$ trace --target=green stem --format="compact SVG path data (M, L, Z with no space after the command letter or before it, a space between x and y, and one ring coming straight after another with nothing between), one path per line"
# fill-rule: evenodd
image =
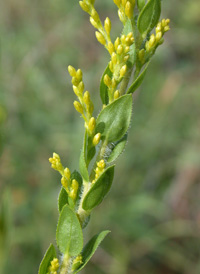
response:
M70 274L71 272L70 267L71 269L71 257L66 253L63 258L62 265L61 264L60 274Z
M119 91L121 96L122 95L126 93L125 92L127 88L132 72L133 68L133 66L129 68L123 79L121 83Z

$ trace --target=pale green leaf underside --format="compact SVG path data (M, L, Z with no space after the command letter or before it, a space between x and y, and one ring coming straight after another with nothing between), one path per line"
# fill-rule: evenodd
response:
M56 233L56 237L57 243L59 249L63 254L67 253L71 256L75 256L79 254L81 252L83 245L83 236L81 227L78 219L74 211L67 205L65 205L62 210L59 219Z
M127 131L128 130L131 119L132 109L132 95L124 95L107 106L101 111L97 119L96 133L100 132L103 140L104 138L108 143L113 142L115 142L119 140L124 136Z

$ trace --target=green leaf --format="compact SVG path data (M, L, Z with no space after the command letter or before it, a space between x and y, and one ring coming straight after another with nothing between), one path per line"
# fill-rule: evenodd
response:
M107 105L109 101L108 92L108 87L105 85L104 80L104 75L107 74L111 77L112 77L112 73L109 68L109 66L107 66L102 76L100 83L100 96L103 104Z
M87 182L89 181L89 176L87 167L86 162L86 152L87 136L87 132L85 132L83 147L81 153L79 161L79 164L80 172L84 180Z
M75 256L79 254L81 252L83 245L83 236L81 227L78 219L74 211L67 205L65 205L62 210L59 219L56 234L56 239L58 247L61 252L65 254L67 253L71 256Z
M132 109L132 95L124 95L107 106L102 110L97 118L96 133L101 133L102 139L105 139L108 143L111 142L115 142L119 140L124 136L127 131L128 130L131 119Z
M110 231L102 231L102 232L92 237L90 241L87 243L83 249L82 254L82 259L83 263L75 273L74 271L74 274L77 273L85 267L85 266L91 258L100 244Z
M103 172L91 188L88 192L83 201L82 206L84 210L89 211L101 203L105 196L108 192L109 191L112 184L113 179L114 175L114 166L110 166Z
M132 65L131 66L134 64L136 56L135 43L131 45L130 48L129 54L130 56L129 58L128 63ZM133 32L133 29L132 24L130 19L127 19L127 20L124 26L122 33L123 34L127 35L128 34L131 32Z
M111 152L107 160L108 163L115 161L123 151L127 142L127 134L125 134L125 135L122 139L115 143L112 143L110 148L111 150Z
M60 213L64 205L68 204L68 195L65 189L62 187L59 195L58 202L58 207Z
M128 94L133 93L142 83L146 74L147 69L150 62L148 62L145 67L141 73L135 80L131 85L128 90L127 93Z
M56 251L54 246L52 245L54 244L51 244L46 252L42 261L40 265L38 274L47 274L48 270L49 265L50 267L50 262L55 258L57 257Z
M151 31L155 26L157 24L160 17L161 9L161 0L149 0L142 10L140 14L139 15L137 24L138 26L138 28L141 34L145 34L145 35Z
M146 1L147 0L137 0L137 6L140 12L142 10L145 5Z

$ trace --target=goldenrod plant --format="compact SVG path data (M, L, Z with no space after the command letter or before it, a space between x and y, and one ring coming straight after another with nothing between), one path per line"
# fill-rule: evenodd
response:
M112 0L118 9L118 15L123 27L122 33L113 42L110 35L111 29L111 20L107 17L103 24L98 13L94 6L96 0L84 0L79 2L81 9L89 14L91 23L96 30L95 33L98 42L103 45L110 55L110 60L103 74L100 84L100 96L102 103L102 109L97 117L93 117L94 106L89 91L85 90L85 86L83 78L82 70L69 66L68 70L72 80L72 85L76 98L74 102L74 107L84 120L85 133L79 163L80 174L77 170L71 172L68 167L63 166L59 155L53 152L53 157L49 159L52 168L58 171L61 176L61 189L58 200L59 217L56 234L56 238L58 253L53 244L50 245L40 265L39 274L64 274L77 273L84 268L105 236L110 232L104 231L96 235L87 243L83 247L83 229L87 226L92 210L101 203L110 189L112 184L114 175L115 161L125 148L132 115L132 94L141 84L144 78L148 65L158 46L163 43L163 36L169 29L169 19L163 19L159 21L161 10L161 0Z

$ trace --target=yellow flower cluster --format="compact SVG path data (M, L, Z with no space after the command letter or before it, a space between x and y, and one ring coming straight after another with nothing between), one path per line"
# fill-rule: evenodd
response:
M57 274L57 271L59 267L59 260L56 258L55 258L51 261L51 265L49 266L49 270L47 274Z
M117 6L119 10L118 9L118 13L119 19L123 22L121 23L125 23L128 17L129 19L133 18L134 13L135 1L136 0L113 0L113 1Z
M112 101L113 97L116 99L121 95L117 89L118 85L125 75L127 71L127 67L126 62L128 61L129 57L130 46L134 43L134 39L132 31L126 35L123 34L120 38L118 36L114 43L115 44L109 43L108 48L109 52L111 56L111 61L109 62L109 66L110 70L112 73L112 78L110 78L108 74L105 74L104 78L104 82L105 84L108 88L110 101Z
M75 179L71 180L71 173L68 167L64 168L61 162L59 154L53 153L53 157L48 159L51 164L51 167L56 170L59 171L62 176L61 181L62 186L64 187L67 192L69 196L70 197L74 200L76 199L79 186L78 182Z
M104 170L106 165L104 160L103 159L98 162L97 163L97 167L95 169L95 179L91 182L94 183L95 183L96 179L97 180Z
M73 261L72 270L76 270L78 268L76 267L80 265L83 264L82 258L83 259L82 255L81 254L77 256Z
M92 115L94 107L90 97L90 93L87 91L84 92L84 85L82 77L82 71L83 70L79 69L76 71L74 67L70 66L68 66L68 70L70 75L72 78L73 91L78 98L79 101L74 101L74 106L77 111L82 114L83 117L86 123L88 123Z
M148 41L146 41L145 45L145 49L141 49L139 52L138 57L141 64L144 64L149 55L150 54L155 51L155 50L159 45L163 43L163 39L164 33L170 30L169 23L170 23L170 19L163 19L162 21L158 23L155 29L155 34L151 34L151 35Z

